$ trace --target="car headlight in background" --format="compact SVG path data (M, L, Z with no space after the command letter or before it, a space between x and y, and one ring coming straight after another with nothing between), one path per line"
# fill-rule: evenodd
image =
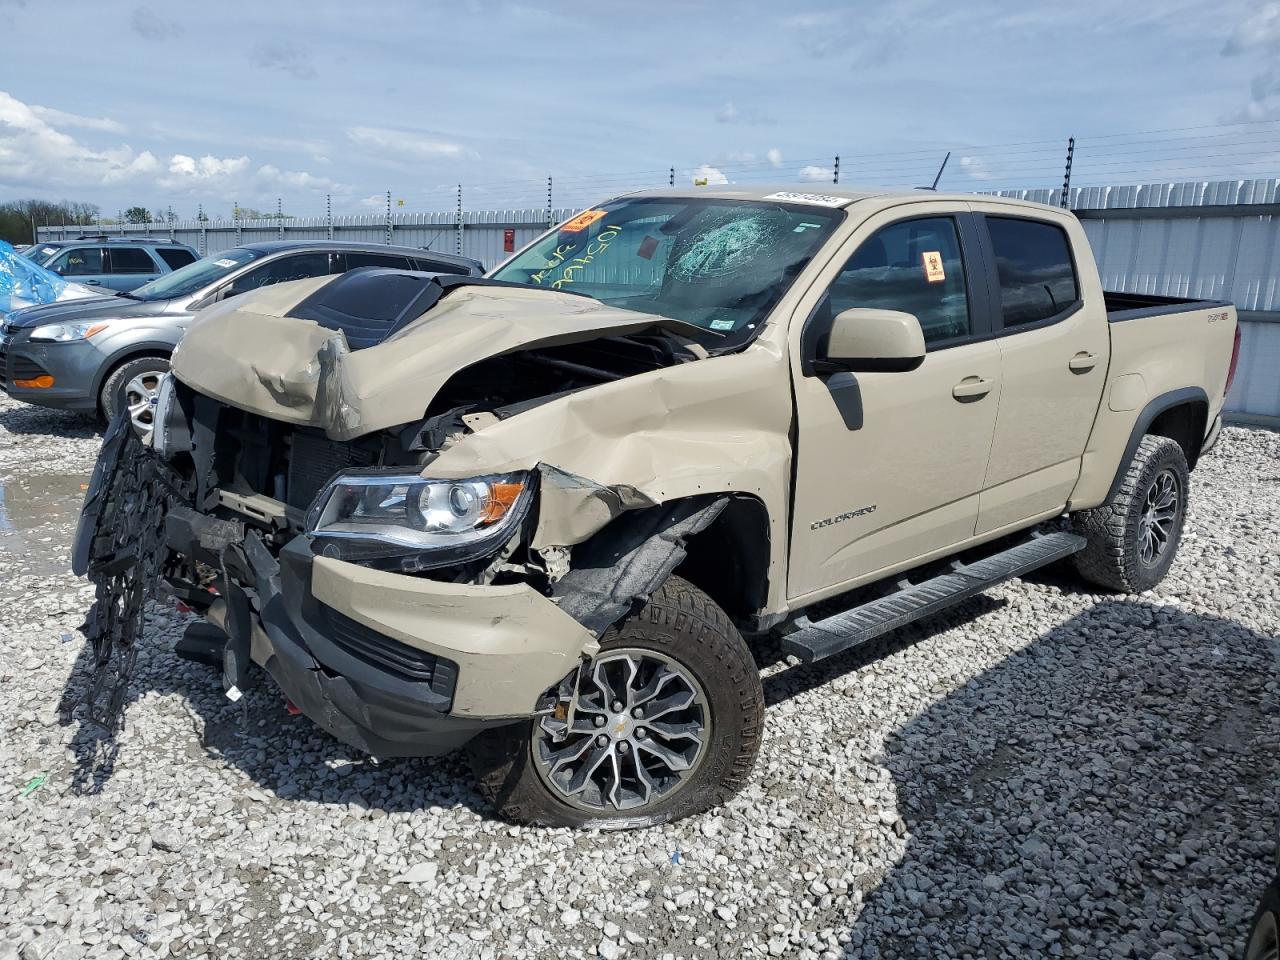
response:
M78 322L42 325L34 328L31 332L29 340L39 342L65 342L88 339L104 329L109 325L109 321L97 321L93 322Z
M425 479L417 475L382 472L342 473L329 482L308 511L306 529L320 555L412 571L459 563L485 556L510 538L528 512L533 488L528 473L499 474L459 480Z

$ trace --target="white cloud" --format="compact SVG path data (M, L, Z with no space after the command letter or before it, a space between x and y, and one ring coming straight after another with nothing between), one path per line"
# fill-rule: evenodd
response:
M1269 52L1280 52L1280 4L1268 3L1263 6L1252 16L1239 23L1225 43L1221 53L1225 56L1235 56L1254 49L1262 49Z
M776 147L768 150L766 155L769 162L773 167L778 168L782 166L783 160L781 151Z
M304 171L289 171L281 170L271 164L264 164L257 169L255 176L259 181L269 185L273 184L282 187L317 191L324 190L332 191L338 188L339 184L329 178L319 177Z
M816 182L823 181L832 182L834 178L834 172L833 168L813 165L807 165L800 169L798 173L799 179L803 181Z
M218 158L211 155L206 155L198 159L184 154L175 154L170 158L168 170L171 177L179 182L185 179L192 181L206 181L225 178L242 172L250 166L250 160L247 155L234 158Z
M155 157L147 151L139 153L125 144L102 150L91 149L71 136L56 129L32 107L4 92L0 92L0 175L7 184L30 184L41 188L102 185L153 172L158 165Z
M995 174L983 158L976 156L961 156L959 160L959 164L963 171L970 177L977 180L989 180L995 178Z
M729 181L723 172L717 168L708 164L703 164L692 172L692 179L695 181L705 178L707 185L727 185Z
M378 127L357 126L348 128L346 132L349 141L359 147L391 154L401 159L421 160L426 159L455 158L463 156L464 148L459 144L424 136L410 132Z
M125 127L117 121L107 118L93 118L70 113L48 107L32 104L29 108L36 116L55 127L68 127L115 133L125 133Z
M371 210L376 210L385 211L387 202L387 198L385 194L373 194L358 201L360 205Z
M716 122L724 124L771 125L777 122L772 118L767 116L752 108L740 109L733 100L728 100L715 114Z

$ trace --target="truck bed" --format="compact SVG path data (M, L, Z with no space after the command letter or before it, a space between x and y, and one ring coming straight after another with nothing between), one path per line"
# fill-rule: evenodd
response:
M1151 316L1230 306L1229 302L1213 300L1203 300L1123 292L1104 291L1104 302L1109 322L1119 322Z

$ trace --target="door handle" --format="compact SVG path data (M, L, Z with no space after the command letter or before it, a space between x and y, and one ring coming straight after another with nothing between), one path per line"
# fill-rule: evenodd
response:
M102 285L102 281L98 280L90 279L86 279L81 282L87 285Z
M1073 372L1082 373L1093 369L1097 362L1097 357L1094 353L1083 351L1073 356L1069 362L1068 366Z
M954 386L952 392L953 397L962 402L968 402L980 399L989 393L993 387L995 380L973 376L966 378Z

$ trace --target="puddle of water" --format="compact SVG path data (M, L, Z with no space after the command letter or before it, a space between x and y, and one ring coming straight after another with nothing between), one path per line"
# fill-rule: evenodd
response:
M71 542L88 480L88 475L33 474L14 478L0 478L0 568L8 575L30 575L45 576L69 572Z

